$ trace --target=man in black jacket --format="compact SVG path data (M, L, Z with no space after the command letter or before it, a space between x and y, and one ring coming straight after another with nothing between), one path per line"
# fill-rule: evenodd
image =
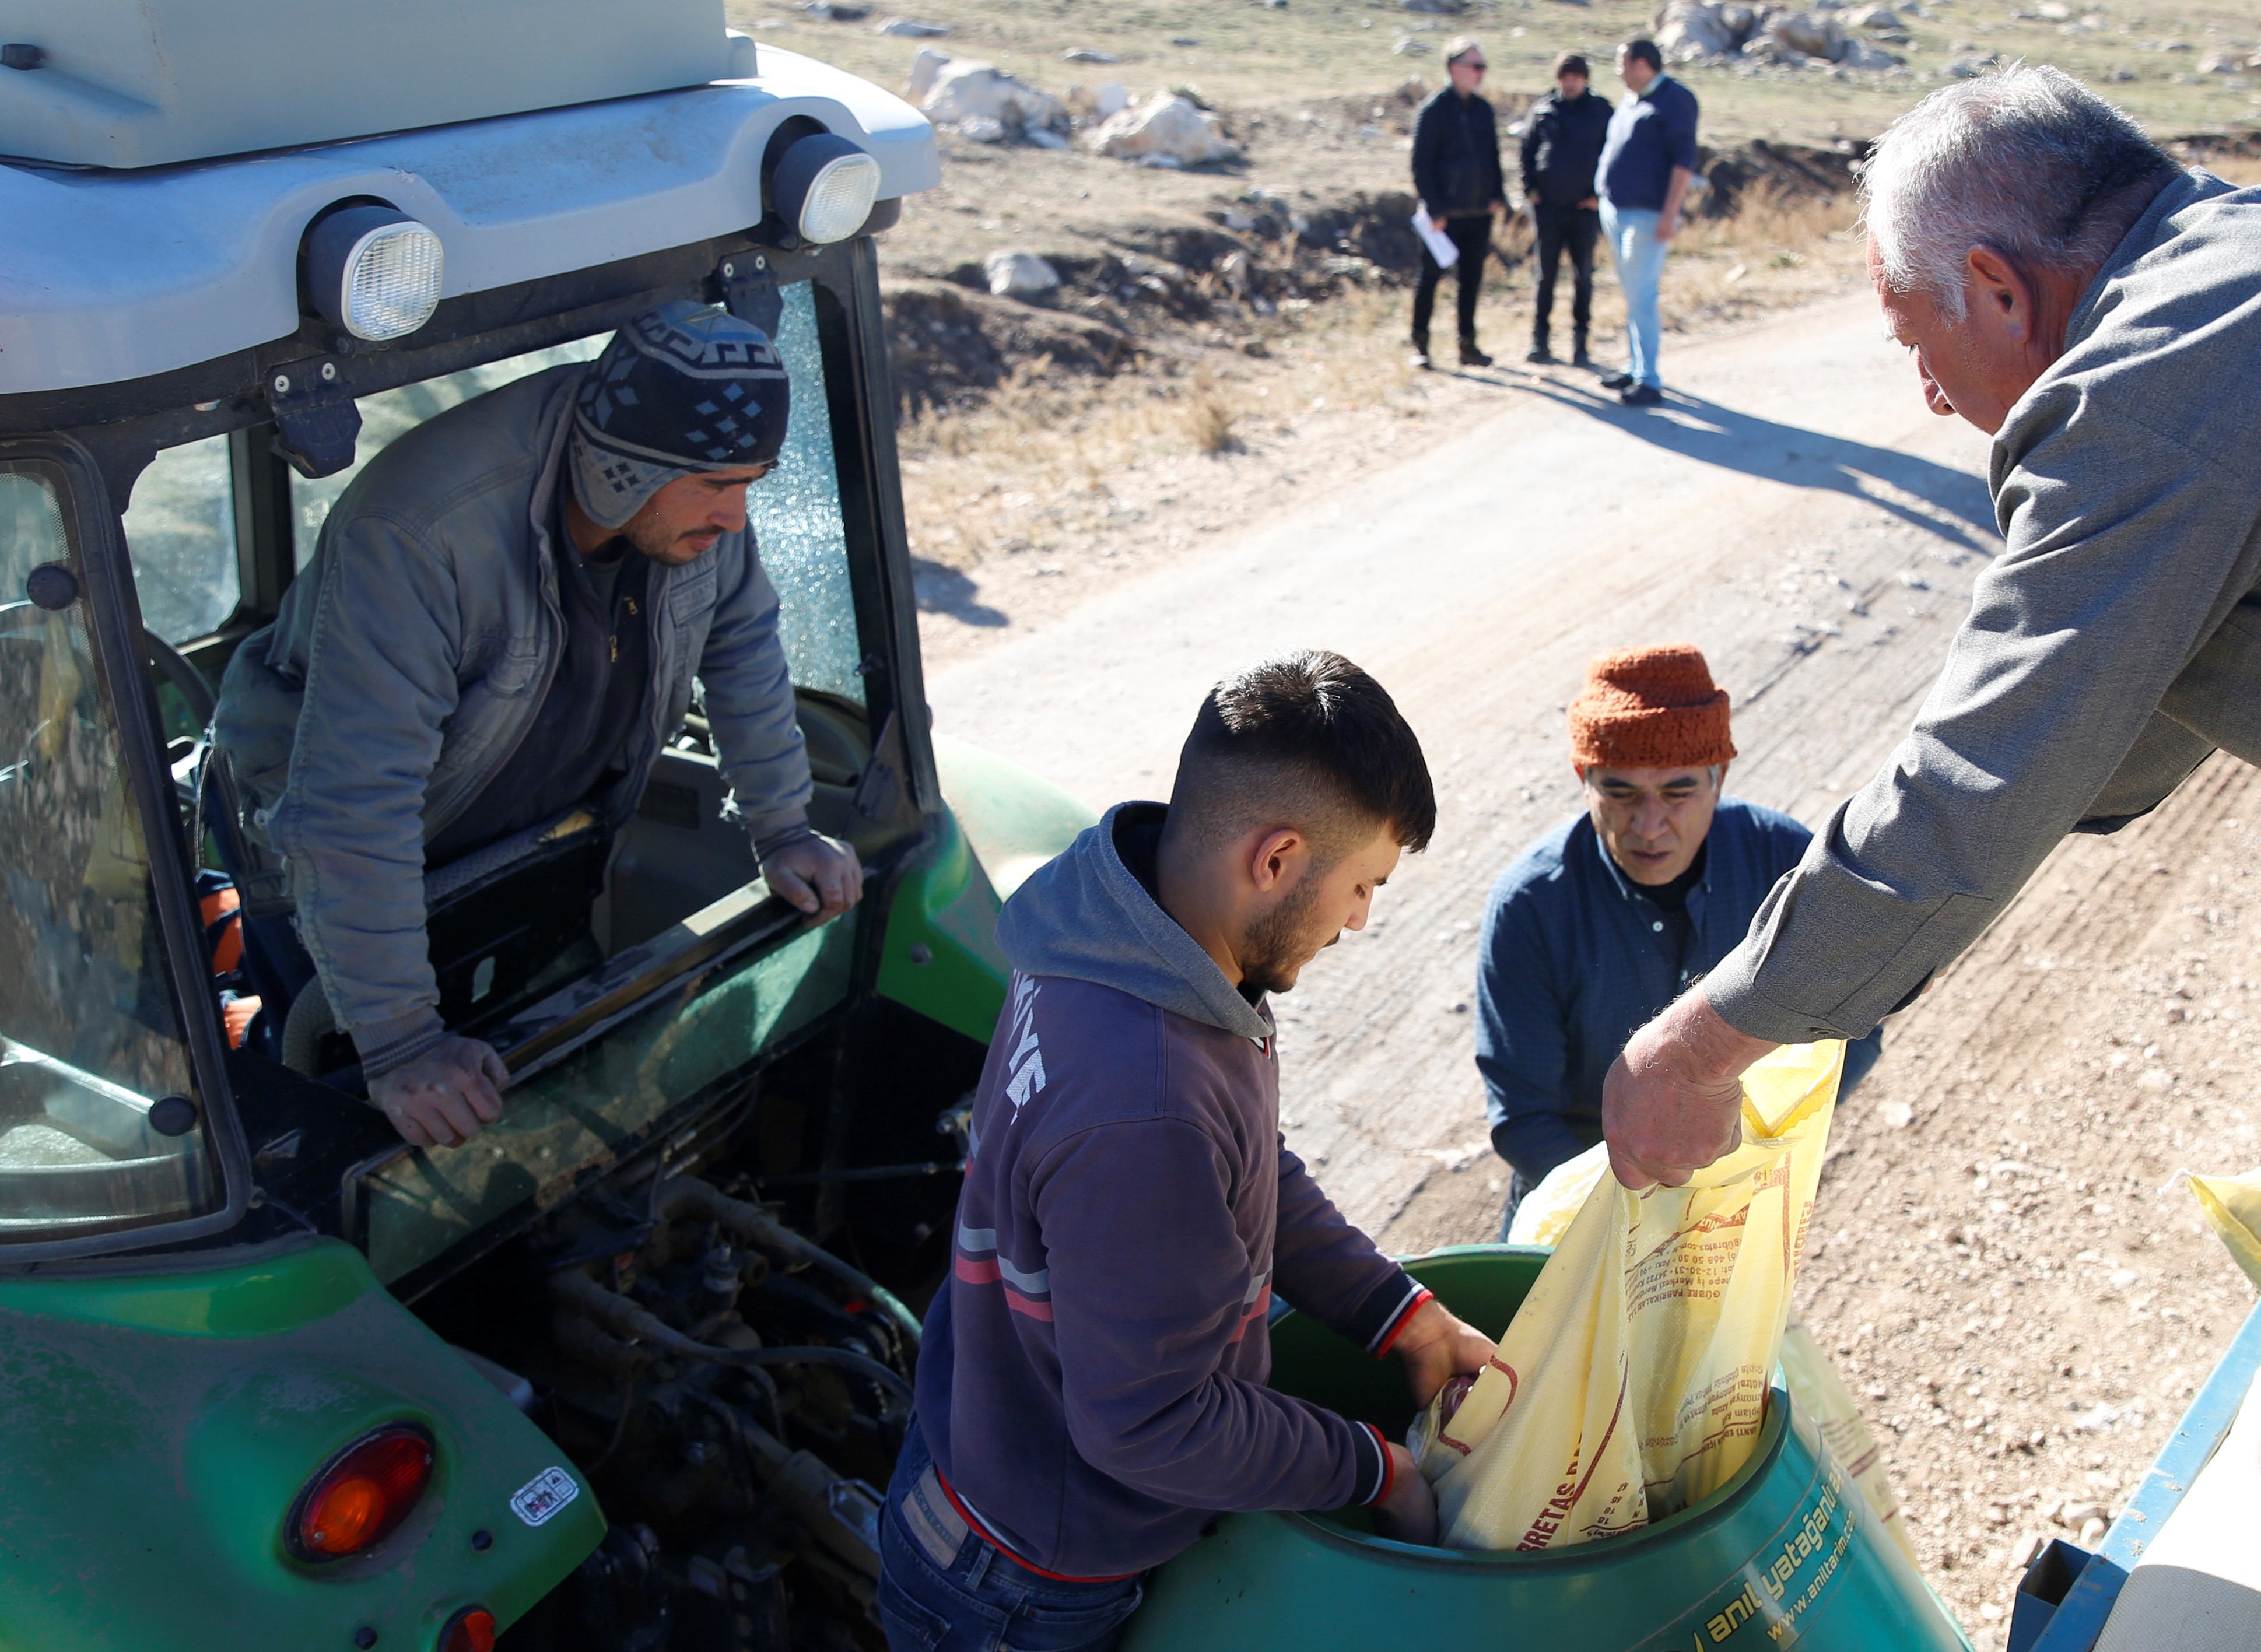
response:
M1417 115L1412 149L1412 178L1423 208L1457 248L1459 360L1463 365L1490 366L1492 358L1478 348L1475 324L1484 260L1489 255L1493 214L1505 209L1496 118L1492 105L1475 92L1487 67L1480 43L1464 37L1452 41L1446 58L1449 83L1425 103ZM1418 366L1430 367L1429 334L1436 290L1444 270L1425 247L1414 301L1411 339Z
M1583 55L1566 52L1557 61L1554 71L1556 91L1533 105L1521 142L1521 182L1536 235L1537 284L1530 363L1550 363L1549 335L1555 282L1562 253L1568 250L1574 272L1574 363L1590 366L1588 351L1594 262L1599 231L1597 173L1612 111L1610 102L1590 90L1590 65Z

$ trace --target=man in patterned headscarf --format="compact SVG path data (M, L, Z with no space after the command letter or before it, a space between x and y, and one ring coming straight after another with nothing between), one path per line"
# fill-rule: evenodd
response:
M352 1034L372 1097L413 1144L458 1145L499 1116L506 1071L492 1048L444 1025L426 932L426 874L477 853L498 863L585 816L617 830L634 815L654 762L683 722L697 677L720 765L772 889L820 922L859 899L862 874L852 849L815 833L807 816L813 785L778 628L779 603L747 526L746 491L775 464L786 435L790 383L768 335L721 310L677 302L634 318L592 364L557 367L506 385L430 420L376 455L340 499L275 623L245 641L224 682L217 735L253 805L253 822L289 864L297 930L339 1027Z

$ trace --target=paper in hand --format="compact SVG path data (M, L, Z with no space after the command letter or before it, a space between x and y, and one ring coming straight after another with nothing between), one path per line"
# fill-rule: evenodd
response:
M1431 256L1440 269L1450 269L1459 258L1459 248L1446 234L1440 226L1428 215L1425 207L1418 207L1410 221L1422 240Z

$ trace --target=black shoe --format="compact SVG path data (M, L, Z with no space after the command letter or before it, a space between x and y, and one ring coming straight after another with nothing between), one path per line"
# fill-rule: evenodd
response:
M1620 404L1631 406L1644 406L1660 405L1663 399L1660 387L1647 384L1633 384L1622 390L1619 394Z
M1590 368L1593 366L1585 339L1582 334L1575 341L1572 364L1579 368Z
M1537 364L1553 364L1557 361L1547 344L1543 341L1535 343L1526 354L1525 359L1527 363Z
M1473 338L1462 338L1459 342L1459 361L1461 365L1482 368L1492 366L1494 358L1479 348Z
M1430 370L1433 366L1427 338L1414 334L1410 341L1412 353L1410 365L1421 370Z
M1603 377L1600 381L1601 388L1622 391L1633 385L1635 382L1632 373L1623 371Z

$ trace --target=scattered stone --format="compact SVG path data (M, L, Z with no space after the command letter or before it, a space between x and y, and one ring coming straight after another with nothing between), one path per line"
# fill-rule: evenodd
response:
M870 15L871 7L864 4L845 4L841 0L802 0L800 9L811 18L843 23L861 22Z
M2107 1522L2101 1518L2095 1518L2087 1521L2079 1528L2078 1541L2081 1547L2092 1549L2102 1541L2108 1530Z
M1144 104L1121 111L1089 133L1085 142L1095 154L1138 162L1174 168L1212 164L1238 158L1240 148L1224 137L1221 119L1183 97L1162 91Z
M1063 61L1073 63L1111 64L1119 62L1119 58L1115 54L1094 48L1078 47L1069 49L1063 53Z
M2242 50L2216 51L2197 63L2199 73L2207 74L2236 75L2243 73L2254 66L2253 59Z
M1403 9L1410 12L1434 15L1459 15L1468 9L1467 0L1400 0Z
M953 32L951 25L908 18L889 18L875 25L875 32L883 35L913 38L944 38Z
M969 141L984 144L1004 143L1008 134L1001 121L985 116L970 116L951 123L952 129Z
M1848 44L1846 34L1834 18L1816 11L1777 16L1768 24L1765 35L1779 47L1810 56L1836 62Z
M915 101L923 100L930 90L942 68L952 61L948 54L934 48L921 48L914 56L906 87L908 96Z
M984 261L983 270L992 296L1026 298L1053 291L1062 284L1057 270L1045 259L1028 252L1001 250L991 253Z
M1992 54L1967 54L1951 60L1945 67L1945 73L1954 78L1973 78L1995 72L2000 66L1999 56Z
M1669 62L1679 63L1740 54L1755 19L1749 6L1726 7L1704 0L1669 0L1657 17L1654 27L1656 44Z
M1061 133L1046 127L1032 127L1025 130L1023 134L1025 140L1033 147L1052 150L1066 150L1071 147L1068 138Z
M937 126L954 127L971 138L976 134L968 123L987 121L1001 128L1001 136L1016 136L1037 128L1065 130L1069 126L1067 110L1060 99L1030 86L986 61L953 59L946 61L936 72L920 106ZM981 136L978 141L997 140Z
M1198 38L1187 36L1171 37L1170 45L1179 47L1197 47L1202 43Z
M1417 37L1408 36L1399 38L1392 47L1393 54L1409 57L1425 55L1429 49L1427 43Z
M1890 1129L1906 1129L1912 1124L1913 1118L1913 1106L1905 1102L1890 1102L1883 1104L1878 1110L1878 1117Z

